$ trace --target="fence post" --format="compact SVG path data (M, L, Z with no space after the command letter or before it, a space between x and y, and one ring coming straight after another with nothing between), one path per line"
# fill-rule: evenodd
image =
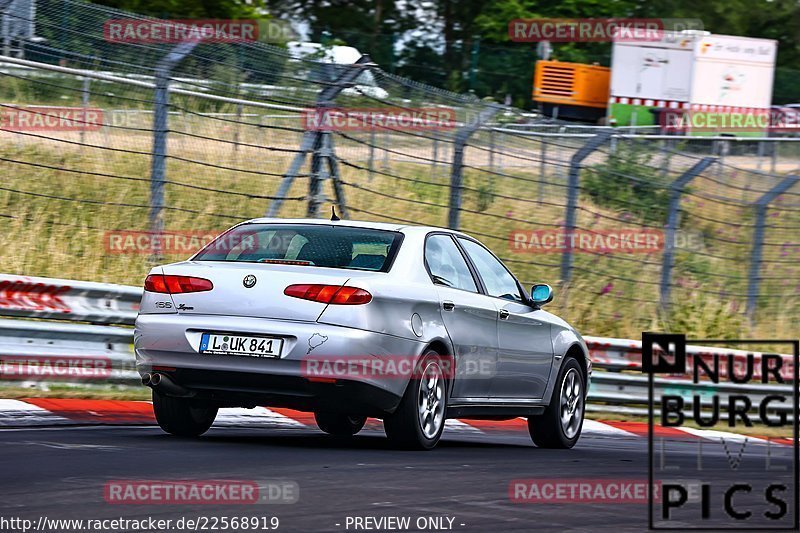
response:
M764 142L762 141L758 141L757 144L757 170L761 172L762 166L762 160L764 156Z
M369 133L368 164L368 180L372 182L374 171L374 164L375 148L376 138L375 129L371 128Z
M780 144L780 142L774 141L772 144L771 158L770 167L770 173L775 174L776 170L776 166Z
M789 189L800 180L800 176L794 175L790 175L784 179L777 185L758 199L755 204L756 210L756 217L749 275L749 285L748 292L747 313L751 321L754 319L759 291L760 271L766 215L768 206L775 198Z
M463 156L467 141L481 126L493 118L504 107L491 102L478 115L473 123L467 121L457 132L454 138L449 204L448 227L452 229L458 229L462 199L463 177Z
M495 168L495 135L494 128L490 127L488 132L489 136L489 154L488 152L489 163L488 164L490 172L494 172Z
M271 202L266 212L266 217L274 217L278 215L283 202L283 198L287 195L307 156L311 153L312 159L312 171L309 186L309 212L318 207L313 205L318 199L321 183L319 175L321 160L319 153L325 143L323 138L327 132L314 130L305 130L299 150L283 177L275 198ZM363 55L339 76L336 80L320 91L317 96L315 113L323 113L333 105L335 99L341 91L352 85L365 68L372 66L372 62L368 55ZM325 158L331 167L332 155ZM337 179L339 173L331 172ZM333 151L332 144L330 144L330 155ZM341 188L337 187L337 193L341 192ZM344 210L344 206L340 204L340 210Z
M432 159L431 178L436 179L438 174L437 170L439 153L438 135L434 134L432 141Z
M718 148L718 156L719 164L717 168L717 175L719 178L722 174L725 157L728 153L730 149L730 146L728 142L723 140L718 140L720 141L716 141Z
M660 292L660 302L663 310L667 310L670 302L671 275L674 264L674 248L675 236L678 226L678 214L680 206L680 200L686 186L698 175L716 161L714 157L706 157L699 161L670 184L670 197L668 209L668 215L664 240L664 251L662 265Z
M234 131L234 135L233 146L234 154L237 154L239 150L240 140L240 136L241 124L243 112L243 106L240 102L236 107L236 125Z
M150 193L150 230L153 244L152 259L154 263L161 261L161 235L163 231L163 219L164 193L167 147L168 120L169 108L169 82L172 69L200 43L196 41L186 41L176 46L163 58L159 62L156 67L154 102L153 135Z
M386 173L389 169L389 149L390 143L389 136L390 134L389 129L384 129L382 137L383 139L383 147L382 170Z
M578 149L571 159L568 177L568 194L564 228L566 235L573 236L576 225L576 215L579 192L579 177L582 161L608 140L611 136L612 132L606 130L589 139L582 147ZM570 281L573 260L572 247L567 245L566 250L562 256L561 273L561 281L563 285Z
M323 132L315 137L315 142L311 159L311 171L309 181L308 201L306 214L307 218L316 218L319 211L319 206L322 202L322 185L328 176L324 164L327 159L326 147L329 134L328 132Z
M91 78L85 76L82 81L81 100L82 106L84 113L84 117L86 117L86 112L88 108L89 104L90 96L90 90ZM85 135L87 125L85 123L80 132L80 143L83 144L84 143Z

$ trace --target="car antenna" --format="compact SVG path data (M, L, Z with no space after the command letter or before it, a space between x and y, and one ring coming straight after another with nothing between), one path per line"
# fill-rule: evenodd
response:
M332 212L330 220L333 221L338 221L342 220L337 216L335 210L335 206L332 205L331 208Z

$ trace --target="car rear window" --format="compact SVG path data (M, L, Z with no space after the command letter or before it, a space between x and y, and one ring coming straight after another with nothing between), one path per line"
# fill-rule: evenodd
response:
M211 242L194 257L194 261L218 261L275 263L387 272L402 241L402 233L390 231L343 226L288 224L246 224L232 229Z

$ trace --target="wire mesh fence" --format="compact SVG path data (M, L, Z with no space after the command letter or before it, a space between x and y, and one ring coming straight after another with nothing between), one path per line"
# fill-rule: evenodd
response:
M649 130L609 129L535 121L526 112L427 86L385 72L365 58L354 66L300 57L260 42L192 43L175 55L181 44L113 43L103 32L108 20L144 20L132 14L72 0L39 0L35 12L36 38L9 48L22 51L0 59L0 172L0 242L8 252L0 256L0 272L138 284L154 261L181 260L233 223L271 213L284 217L329 215L326 206L335 203L349 218L454 227L480 238L526 283L551 282L560 288L552 309L592 334L629 337L647 329L678 329L694 336L735 337L755 332L770 336L792 334L792 319L800 309L800 277L795 266L800 249L800 190L792 178L800 163L798 138L665 137ZM333 112L371 118L339 127L320 127L310 123ZM448 120L405 123L399 118L441 112Z

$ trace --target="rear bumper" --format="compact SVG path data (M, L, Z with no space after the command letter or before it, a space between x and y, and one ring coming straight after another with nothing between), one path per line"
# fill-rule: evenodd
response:
M404 393L408 380L401 377L372 376L360 374L337 379L334 383L309 380L302 362L309 356L342 358L350 356L379 358L400 356L418 357L425 347L422 342L374 332L316 323L254 318L201 315L156 314L138 316L134 336L134 344L138 371L143 374L158 366L158 371L170 375L176 383L191 390L199 397L209 398L222 405L266 405L290 407L305 410L321 410L373 415L393 411ZM203 332L214 332L265 335L283 338L284 342L281 358L259 358L240 356L199 354L200 337Z

